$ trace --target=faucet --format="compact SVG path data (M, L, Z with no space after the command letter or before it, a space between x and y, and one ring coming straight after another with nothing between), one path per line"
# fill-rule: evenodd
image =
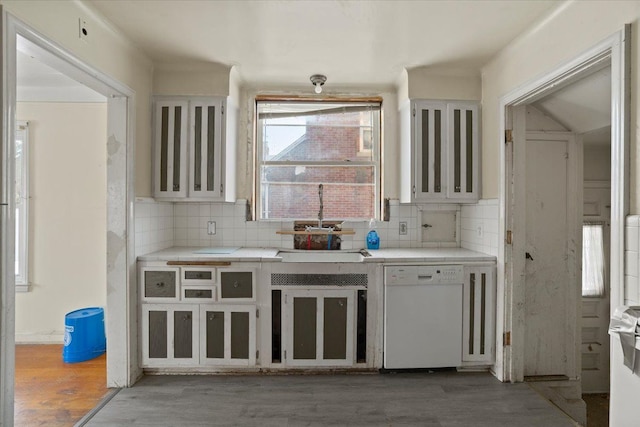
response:
M318 228L322 229L323 211L323 184L319 184L318 191L320 204L318 216Z

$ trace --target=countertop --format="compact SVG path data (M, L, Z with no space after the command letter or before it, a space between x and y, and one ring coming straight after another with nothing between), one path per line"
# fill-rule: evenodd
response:
M377 250L367 250L371 256L365 257L363 262L389 263L426 262L433 263L468 262L495 262L497 257L463 248L385 248ZM262 248L246 247L240 248L228 254L218 253L212 254L194 253L205 248L198 247L174 247L139 256L138 261L210 261L251 262L280 262L282 258L278 257L279 248ZM321 252L319 251L307 251L311 252Z

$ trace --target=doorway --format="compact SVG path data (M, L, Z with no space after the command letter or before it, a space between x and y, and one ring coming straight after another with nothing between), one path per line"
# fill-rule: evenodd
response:
M605 78L607 89L605 123L596 127L610 125L611 160L610 177L611 187L610 206L610 256L609 283L614 284L609 291L612 306L619 306L624 280L624 220L628 210L628 130L627 121L629 84L625 66L629 56L627 27L579 57L545 76L518 89L500 100L506 114L501 119L505 133L505 147L501 150L503 165L502 172L501 207L506 219L501 223L505 244L499 255L499 263L504 263L504 283L505 299L501 303L505 313L503 331L511 336L510 345L501 343L504 379L512 382L525 380L527 376L539 376L540 383L533 383L535 388L578 421L585 421L584 404L581 399L582 334L581 327L582 292L581 287L583 200L583 132L573 124L557 120L564 130L573 132L577 139L577 173L567 174L576 191L567 193L566 198L576 200L574 208L568 203L567 219L574 222L563 228L567 231L561 245L569 248L561 260L547 261L547 265L562 266L569 271L557 281L532 281L538 288L534 292L550 293L557 287L564 287L564 304L552 304L548 316L557 320L551 332L543 320L530 316L533 307L528 297L530 290L529 273L537 259L528 251L529 240L526 235L531 217L536 215L528 210L527 201L529 197L526 153L528 122L526 108L536 106L544 115L554 116L556 106L568 111L570 116L579 116L593 106L560 102L542 105L556 94L570 92L584 94L574 88L586 80L588 89L595 87L592 78ZM533 347L526 341L539 336L567 344L563 349L550 351L549 360L532 356ZM537 172L537 176L549 172L547 168Z
M14 258L15 250L14 229L15 190L13 185L5 185L14 182L14 168L9 159L13 159L15 154L16 110L16 84L17 42L19 35L42 49L50 65L89 87L107 98L107 133L104 147L107 153L106 181L108 190L106 208L106 280L107 288L106 305L108 314L105 320L107 333L107 386L112 387L121 387L133 384L139 375L135 358L136 350L135 303L135 267L133 240L127 237L135 234L131 224L133 216L133 170L132 166L133 152L134 94L131 89L86 64L11 15L4 12L2 31L4 50L2 66L3 81L2 94L3 107L2 122L3 135L0 153L0 208L0 286L2 305L0 313L0 397L0 410L3 425L13 425L13 410L15 331L15 291Z

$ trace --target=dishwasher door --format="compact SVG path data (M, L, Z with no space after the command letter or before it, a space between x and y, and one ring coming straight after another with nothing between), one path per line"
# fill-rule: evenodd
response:
M463 271L461 266L411 266L409 267L385 267L385 278L384 343L384 368L390 369L457 367L462 363L462 331Z

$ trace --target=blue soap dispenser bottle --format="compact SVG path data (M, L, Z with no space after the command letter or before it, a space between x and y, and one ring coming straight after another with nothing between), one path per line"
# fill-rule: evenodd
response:
M380 243L380 239L377 233L374 228L375 223L375 219L371 219L369 224L369 228L370 230L367 235L366 237L367 249L379 249Z

